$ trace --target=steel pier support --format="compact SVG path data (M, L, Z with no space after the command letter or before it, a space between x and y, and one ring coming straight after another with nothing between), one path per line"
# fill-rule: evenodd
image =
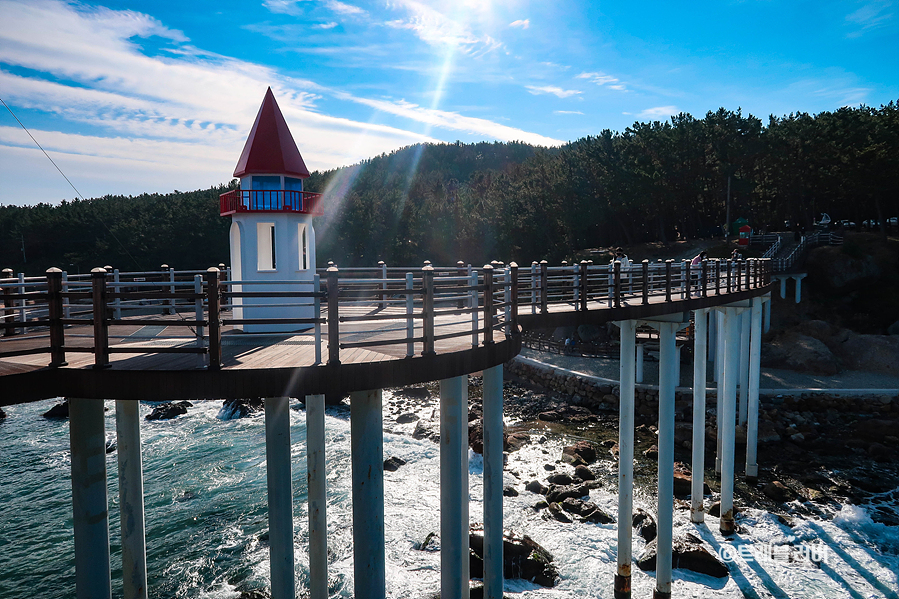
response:
M503 587L503 401L503 367L500 365L483 371L483 407L484 509L484 599L502 599Z
M132 400L116 400L117 459L118 463L120 515L122 550L123 591L124 599L146 599L148 595L145 532L145 520L140 431L139 402Z
M309 538L310 599L328 599L328 588L326 492L325 429L325 395L310 395L305 397L307 461Z
M644 377L644 344L642 343L637 344L636 365L636 374L635 379L637 383L643 383Z
M468 468L468 454L467 375L440 381L440 461L441 581L441 597L456 599L469 599L469 583Z
M720 474L721 470L722 438L722 429L721 424L723 408L724 386L724 378L726 343L724 316L723 311L718 311L715 315L717 322L717 341L716 370L717 376L715 380L717 384L716 399L716 448L715 471Z
M635 342L636 320L619 321L620 333L620 395L619 406L620 410L619 425L618 530L617 571L614 582L614 595L616 599L629 599L631 595L632 543L633 464L634 442L635 355Z
M386 592L384 511L383 454L382 395L381 389L351 393L351 444L354 560L354 595L356 599L384 599Z
M723 407L719 415L719 426L722 432L720 521L719 528L723 534L732 534L735 530L733 507L734 467L735 439L736 397L737 380L739 375L740 310L733 308L725 308L725 351L724 394L723 401L718 404Z
M707 309L695 311L693 391L693 425L692 458L691 515L691 520L698 523L704 521L703 499L705 440L705 422L707 359L707 341L709 313Z
M659 400L658 445L659 450L658 467L658 501L656 579L656 587L653 594L654 599L669 599L671 595L672 573L673 505L674 498L673 490L675 387L676 332L679 324L663 322L658 323L660 334Z
M753 298L751 310L751 321L749 373L749 396L746 459L745 473L747 480L755 481L758 475L757 452L759 401L760 371L761 338L762 328L762 298Z
M109 599L111 595L111 582L105 440L104 404L103 400L69 398L69 413L74 542L75 560L75 582L77 599Z
M265 413L265 430L270 551L271 586L273 599L295 599L293 535L293 517L291 483L289 403L288 397L268 397L264 399Z

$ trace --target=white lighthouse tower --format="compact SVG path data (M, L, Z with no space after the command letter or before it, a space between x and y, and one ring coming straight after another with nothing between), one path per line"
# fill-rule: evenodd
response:
M322 214L319 205L321 194L303 191L303 181L310 175L270 88L266 93L233 175L240 179L240 189L220 195L220 215L231 216L230 243L232 277L234 281L260 281L268 284L233 285L233 291L311 291L316 266L313 216ZM233 298L234 319L313 318L313 304L310 298L258 298ZM242 325L244 332L286 332L304 329L311 325L257 323ZM309 285L296 285L302 281Z

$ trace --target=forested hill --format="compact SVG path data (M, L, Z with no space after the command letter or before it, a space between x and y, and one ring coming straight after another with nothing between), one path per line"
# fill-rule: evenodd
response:
M637 123L620 133L606 130L555 149L536 148L519 142L501 143L414 145L341 169L313 173L305 189L325 192L326 215L316 220L319 263L333 260L340 265L371 265L382 259L392 264L447 263L462 260L476 264L498 259L528 264L535 259L561 260L584 248L713 235L725 220L728 179L731 191L731 220L745 216L756 229L782 227L784 220L800 221L808 228L821 211L836 219L883 221L899 212L899 105L893 102L879 108L846 108L814 115L801 113L769 118L767 124L752 115L721 109L698 119L683 113L665 122ZM0 207L0 266L36 274L53 265L75 272L107 263L127 270L156 268L164 262L178 268L202 268L228 260L228 219L218 216L218 195L231 187L224 185L207 190L159 195L117 196L28 207ZM27 264L22 260L23 239Z

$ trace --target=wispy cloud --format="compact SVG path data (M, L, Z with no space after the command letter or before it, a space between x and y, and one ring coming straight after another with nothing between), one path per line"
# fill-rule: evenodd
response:
M299 13L298 6L298 0L263 0L263 6L273 13L282 14L295 15Z
M583 72L575 77L579 79L586 79L599 86L606 86L611 89L619 91L627 91L626 85L617 78L598 72Z
M490 35L476 32L469 23L448 17L434 8L413 0L401 0L397 5L409 11L410 15L406 18L387 21L383 25L397 29L405 29L414 32L417 37L430 45L441 46L450 46L465 54L476 56L483 55L502 47L502 43Z
M846 23L854 29L846 35L849 37L859 37L869 31L883 27L894 17L893 7L894 3L892 0L875 0L870 2L865 2L862 6L845 17Z
M535 86L527 85L526 88L532 95L550 94L555 95L560 98L565 98L582 94L581 90L568 90L555 86L547 85L549 86Z
M638 118L657 119L667 117L680 113L680 110L676 106L671 105L667 106L662 106L645 109L637 114Z
M353 16L364 16L369 15L367 11L357 6L336 0L327 0L325 4L327 8L339 14Z
M563 144L562 140L555 139L497 123L486 119L461 115L457 113L428 108L404 101L394 101L362 98L340 92L337 97L362 104L383 112L398 116L431 126L481 135L500 141L511 141L515 140L543 146L555 146Z
M554 113L552 114L578 115L583 115L584 113L580 111L579 111L557 110L552 112Z
M332 29L338 26L337 22L332 21L330 22L313 25L313 28L327 30Z
M529 19L522 20L516 20L509 24L509 27L525 29L528 29L530 25Z

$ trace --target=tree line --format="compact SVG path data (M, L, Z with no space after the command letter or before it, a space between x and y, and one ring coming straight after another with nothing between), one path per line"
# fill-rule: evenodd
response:
M787 220L809 228L822 211L838 219L885 221L899 212L899 104L892 102L879 108L860 106L815 114L797 113L767 120L722 108L698 119L684 112L666 121L638 122L621 132L603 131L557 148L541 148L522 143L416 144L351 166L312 174L304 187L324 194L325 215L315 220L320 265L331 259L341 266L387 264L452 263L458 260L478 264L497 259L529 264L531 260L561 261L589 248L720 235L725 218L745 217L756 230L781 230ZM25 207L0 206L0 254L6 267L34 272L52 265L89 267L109 263L121 268L155 268L163 262L179 268L201 268L228 260L228 219L218 216L218 194L234 187L233 182L207 190L161 195L119 196ZM22 263L21 241L29 263Z

